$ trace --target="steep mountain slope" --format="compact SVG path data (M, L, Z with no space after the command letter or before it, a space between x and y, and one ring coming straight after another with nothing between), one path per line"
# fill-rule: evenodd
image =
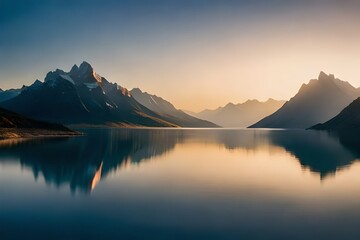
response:
M167 101L162 98L155 95L152 95L146 92L142 92L139 88L133 88L130 92L133 97L141 104L153 111L156 112L170 121L179 125L184 125L190 127L219 127L211 122L200 119L189 115L182 111L175 108L174 105Z
M334 75L327 75L322 71L317 79L312 80L307 84L303 84L297 94L287 102L276 112L266 117L250 127L255 128L306 128L327 120L334 116L338 113L352 101L360 95L359 90L350 85L349 83L335 78Z
M54 135L73 135L77 134L76 132L71 130L66 127L59 124L55 124L46 122L36 121L12 112L8 111L4 109L0 108L0 138L25 137L39 136Z
M345 108L337 115L333 118L326 122L321 124L317 124L309 129L327 130L343 130L347 129L352 130L360 130L360 98L355 99L350 105Z
M223 107L220 107L214 110L205 110L196 114L195 116L215 123L221 126L226 127L247 127L274 112L280 108L286 101L279 101L272 99L270 99L265 102L260 102L257 100L249 100L245 102L240 104L236 104L230 103Z
M25 87L25 86L22 88L18 89L14 89L4 90L0 89L0 102L2 102L10 99L15 97L21 93L21 92Z
M125 88L121 87L116 84L110 83L104 78L98 75L93 69L90 64L84 62L78 67L75 65L68 73L58 69L53 72L49 72L45 78L44 82L36 81L30 86L25 89L17 96L0 104L2 107L35 119L62 123L65 124L96 124L116 126L126 126L130 125L147 126L178 126L170 122L138 103Z

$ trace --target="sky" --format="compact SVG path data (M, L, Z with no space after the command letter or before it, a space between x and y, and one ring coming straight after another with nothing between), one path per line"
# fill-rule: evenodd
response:
M349 82L356 87L360 87L360 77L358 71L360 64L360 1L342 0L268 0L248 1L242 0L59 0L0 0L0 88L5 89L29 85L37 79L43 80L47 72L58 68L67 71L74 65L86 61L90 63L98 73L107 79L129 89L136 87L169 100L178 108L194 111L217 108L230 102L237 103L252 99L266 100L270 98L286 100L296 94L301 85L318 76L320 71L324 71Z

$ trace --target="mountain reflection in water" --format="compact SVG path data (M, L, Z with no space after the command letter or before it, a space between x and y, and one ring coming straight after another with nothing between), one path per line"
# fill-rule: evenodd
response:
M360 145L356 138L358 133L330 133L313 131L291 130L242 130L220 129L211 130L203 129L194 130L186 129L81 129L87 134L80 137L25 140L9 140L0 142L0 161L19 161L22 168L27 168L31 169L36 180L42 175L46 183L57 187L68 185L73 193L77 191L87 193L94 189L97 183L113 171L119 171L128 164L139 164L143 161L149 160L156 156L167 154L179 144L215 144L228 150L241 149L252 151L262 148L268 148L270 152L275 147L280 147L295 157L300 162L301 166L319 175L321 179L325 177L334 175L338 171L352 164L355 160L360 158Z

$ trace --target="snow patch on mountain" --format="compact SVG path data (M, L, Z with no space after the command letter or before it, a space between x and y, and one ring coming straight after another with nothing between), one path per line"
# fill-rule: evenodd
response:
M84 83L84 84L87 88L92 89L97 88L99 86L98 83Z
M60 76L64 79L68 81L74 85L75 85L75 83L72 78L68 75L64 74L60 74Z

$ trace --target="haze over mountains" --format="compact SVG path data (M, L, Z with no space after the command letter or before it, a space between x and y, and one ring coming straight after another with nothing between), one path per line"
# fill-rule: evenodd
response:
M24 86L18 89L0 90L0 107L36 120L60 123L70 125L94 125L119 127L136 126L159 127L246 127L250 125L251 128L299 128L304 129L312 126L316 129L338 129L353 128L359 125L358 107L359 103L355 101L360 95L360 90L345 82L323 72L320 73L318 79L313 79L307 84L303 84L297 94L287 102L270 99L265 102L260 102L256 100L249 100L240 104L231 103L213 110L205 110L201 112L188 114L178 109L170 102L160 97L141 91L138 87L130 91L116 83L112 83L103 77L97 74L89 63L83 62L80 66L74 65L69 72L57 69L48 73L43 82L36 80L31 86Z
M247 127L274 112L280 108L286 101L278 101L273 99L269 99L265 102L261 102L257 100L249 100L243 103L236 104L230 103L223 107L220 107L214 110L205 110L198 113L194 113L194 116L213 122L223 127Z
M175 116L155 112L144 106L134 99L129 91L115 83L111 83L101 76L97 74L89 63L83 62L80 66L74 65L69 73L59 69L48 73L43 82L37 80L30 86L23 89L20 94L0 103L2 107L35 119L61 123L66 124L82 124L116 126L139 126L162 127L216 127L215 124L188 116L185 122Z
M303 84L297 94L283 105L280 109L251 126L251 128L300 128L304 129L312 126L316 124L324 122L332 118L336 115L350 103L355 99L360 96L360 90L354 87L347 82L339 80L332 75L328 75L322 72L319 75L318 79L313 79L307 84Z
M141 104L149 109L162 115L167 117L167 119L171 119L171 123L172 122L178 125L184 125L188 127L218 127L210 122L203 120L197 118L189 115L181 110L176 109L174 105L160 97L150 94L146 92L142 92L139 88L133 88L130 92L133 97Z

